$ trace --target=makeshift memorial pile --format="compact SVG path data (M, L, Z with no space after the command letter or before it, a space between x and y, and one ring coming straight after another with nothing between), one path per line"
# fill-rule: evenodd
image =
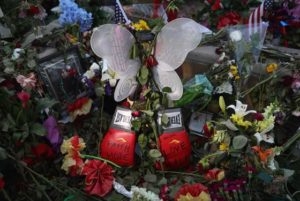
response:
M29 30L11 26L12 38L0 40L0 113L1 123L0 158L0 200L85 200L182 201L195 200L204 201L299 200L299 163L300 123L299 75L300 63L296 55L265 47L266 42L276 31L273 21L263 22L263 18L271 17L273 7L281 3L264 2L264 11L256 22L249 20L259 9L250 12L249 7L261 5L257 2L209 1L201 12L212 28L222 29L216 34L193 19L181 17L180 8L189 4L176 1L155 1L150 4L127 5L125 11L120 1L115 1L112 8L93 1L62 0L52 4L47 1L28 1L0 4L1 8L12 8L11 13L3 9L5 19L13 20L19 17L31 23L31 32L23 36ZM183 81L180 69L191 51L205 44L215 45L219 58L208 67L206 73L193 75L190 80Z

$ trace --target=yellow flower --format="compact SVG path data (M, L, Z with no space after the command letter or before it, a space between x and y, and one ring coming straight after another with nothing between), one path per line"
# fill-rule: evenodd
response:
M245 121L243 117L243 116L238 115L236 114L232 114L230 117L231 120L238 125L246 128L247 129L250 125L251 127L252 123L248 121Z
M220 96L219 99L219 105L221 109L224 114L226 113L226 106L225 101L223 96Z
M65 156L63 160L63 165L62 163L61 169L65 170L67 174L68 172L69 174L70 167L74 166L75 164L76 166L76 162L72 157L72 156L68 154L68 155Z
M266 71L269 73L271 73L275 71L276 69L277 71L278 65L276 63L272 63L268 65L267 64Z
M132 26L133 26L135 30L140 31L146 30L150 30L150 29L146 21L142 20L138 20L140 21L137 23L133 23Z
M235 75L235 80L239 80L240 78L240 76L238 74L236 77Z
M221 143L219 146L219 150L222 151L228 151L229 149L229 145L225 143Z
M222 143L227 137L228 136L225 130L219 130L215 132L212 138L212 142L215 143Z
M230 73L234 76L238 75L238 71L237 66L233 65L231 65L230 68Z
M177 201L211 201L211 198L209 194L203 191L202 191L199 196L195 197L194 197L189 193L188 193L185 195L181 195Z

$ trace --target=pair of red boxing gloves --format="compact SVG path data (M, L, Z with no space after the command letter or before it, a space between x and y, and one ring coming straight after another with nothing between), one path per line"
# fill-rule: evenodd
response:
M100 147L102 157L124 167L129 167L134 165L135 145L137 136L131 129L132 110L125 108L117 107L110 127L108 131L104 137ZM188 135L183 125L181 111L179 108L177 108L164 110L164 114L169 118L168 126L162 126L161 121L162 113L158 113L158 121L160 129L159 144L160 150L164 158L164 168L169 169L178 169L186 167L189 165L191 152L191 146Z

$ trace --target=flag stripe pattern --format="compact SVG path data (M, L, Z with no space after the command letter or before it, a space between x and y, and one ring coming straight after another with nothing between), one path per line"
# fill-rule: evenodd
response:
M252 34L260 31L261 29L263 19L262 21L262 19L263 15L264 17L265 11L271 10L273 5L273 0L264 0L259 7L258 7L251 13L248 21L249 31L249 35L253 35Z
M119 0L115 0L115 23L120 24L130 24L131 22L128 18Z

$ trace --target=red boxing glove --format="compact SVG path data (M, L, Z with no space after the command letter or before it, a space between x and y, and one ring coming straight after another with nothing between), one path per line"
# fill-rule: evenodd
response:
M189 165L191 152L191 144L189 140L189 136L183 126L181 112L179 108L174 109L168 109L164 111L164 114L168 116L169 122L167 127L160 126L162 130L159 139L160 149L165 160L163 165L168 169L178 169L186 167ZM160 111L158 121L160 125L162 113Z
M135 133L131 131L131 122L132 114L131 116L132 111L126 108L117 107L115 112L113 118L111 125L109 129L101 143L100 147L101 153L100 152L101 157L111 161L121 166L128 167L134 165L134 157L136 137Z

